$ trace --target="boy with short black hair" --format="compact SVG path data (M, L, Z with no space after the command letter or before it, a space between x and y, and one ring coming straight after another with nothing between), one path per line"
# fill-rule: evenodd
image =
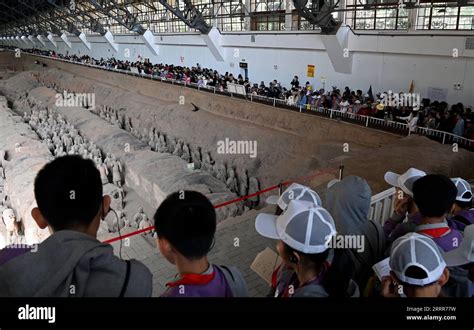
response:
M96 237L100 222L110 210L110 196L103 196L102 184L99 172L93 162L77 156L67 156L56 159L42 168L35 179L34 192L38 206L32 210L32 216L40 228L48 228L53 234L39 245L36 252L32 251L12 259L0 267L0 296L27 297L112 297L133 296L150 297L152 292L152 276L149 270L141 263L135 260L125 261L116 257L111 246L98 241Z
M422 217L420 224L416 227L415 231L431 238L446 252L458 247L462 239L462 235L457 229L451 229L448 225L446 218L447 213L451 210L457 194L457 189L453 182L447 176L435 174L429 174L415 181L413 185L413 198Z
M179 191L168 196L159 207L154 216L158 247L162 255L172 264L176 265L179 274L176 280L167 284L167 289L161 297L232 297L247 296L247 289L245 281L239 271L233 267L217 266L209 263L207 256L214 244L214 238L216 230L216 216L214 208L210 201L201 193L193 191Z

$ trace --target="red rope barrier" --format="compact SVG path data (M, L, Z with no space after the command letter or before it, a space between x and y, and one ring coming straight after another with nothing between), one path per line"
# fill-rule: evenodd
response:
M279 188L280 185L275 185L270 187L263 189L255 193L215 205L214 206L215 209L222 207L248 199L265 193ZM338 171L337 169L327 169L325 170L317 171L316 173L308 176L302 177L280 183L284 186L286 186L296 182L306 181L312 179L321 175L330 173ZM111 243L152 230L154 230L154 226L149 227L123 235L110 239L104 241L103 243Z
M136 231L123 235L107 240L102 243L111 243L117 241L133 236L146 232L150 231L154 229L154 225L150 227L146 228Z

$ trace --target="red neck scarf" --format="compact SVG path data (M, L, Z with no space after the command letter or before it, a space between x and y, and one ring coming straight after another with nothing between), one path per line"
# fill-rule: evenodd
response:
M438 238L443 236L447 233L450 232L450 228L447 224L443 222L444 223L435 224L431 224L421 225L417 227L417 232L423 234L432 238Z
M207 284L213 280L215 276L215 272L213 270L212 273L208 274L185 274L181 276L181 278L173 282L170 282L165 285L168 287L174 287L182 285L203 285Z

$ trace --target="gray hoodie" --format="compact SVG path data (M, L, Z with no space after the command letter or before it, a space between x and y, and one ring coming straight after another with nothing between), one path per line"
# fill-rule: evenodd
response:
M368 214L370 209L371 197L371 189L365 180L356 176L347 176L341 181L328 188L326 194L326 208L330 213L334 219L337 231L339 235L364 235L367 230Z
M297 298L310 297L312 298L317 297L329 297L329 295L325 289L322 285L316 285L310 285L304 286L295 290L293 297ZM360 297L360 293L358 285L352 280L350 280L347 290L347 296L352 298L356 298Z
M76 231L62 230L55 233L38 246L37 252L29 252L13 259L0 266L0 297L119 297L124 289L123 297L150 297L152 293L152 274L143 264L135 260L130 261L128 281L126 281L128 264L114 255L112 246L102 243L90 236Z
M338 235L364 235L364 250L359 252L355 249L351 249L355 270L355 280L363 292L368 279L372 273L372 266L379 261L383 259L386 245L385 236L382 228L379 224L368 220L368 214L370 209L371 199L371 189L365 180L356 176L347 176L341 181L328 188L326 194L326 208L333 217Z

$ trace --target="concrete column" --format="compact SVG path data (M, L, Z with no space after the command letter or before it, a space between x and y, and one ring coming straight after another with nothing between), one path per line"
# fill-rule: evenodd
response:
M210 32L206 35L202 35L204 41L214 57L217 61L222 62L224 61L223 50L221 44L222 40L221 42L222 37L218 29L214 27L213 27Z
M353 60L352 52L349 51L348 46L348 41L350 30L348 27L340 27L336 35L319 35L326 49L327 53L335 71L340 73L344 73L348 74L352 73L352 64Z
M90 50L91 50L92 46L90 42L88 42L86 34L83 31L79 36L79 38L86 47Z
M69 39L67 35L65 34L67 33L63 33L60 38L62 39L67 46L71 49L72 49L72 44Z
M53 44L54 48L57 48L57 43L54 39L54 37L52 33L50 31L47 37L48 40Z
M44 46L42 47L46 47L46 41L45 41L43 36L42 35L38 35L37 38L39 42Z
M155 55L158 56L159 54L159 47L155 42L155 37L153 33L150 29L147 29L145 33L142 36L142 38L145 43L145 44L150 51Z
M109 44L115 52L118 52L118 45L114 40L113 34L109 31L104 35L105 40L109 43Z
M412 10L408 10L408 27L409 25L408 31L415 31L416 29L417 9L410 9Z
M244 20L245 25L247 28L247 30L250 30L251 28L251 22L250 15L247 14L247 13L245 14L249 16L246 16ZM251 13L251 5L250 0L245 0L245 2L244 4L249 13L250 11Z
M285 11L285 29L288 30L288 31L293 29L292 23L293 25L292 18L292 13L290 1L287 1L287 3ZM297 28L296 26L295 28Z

